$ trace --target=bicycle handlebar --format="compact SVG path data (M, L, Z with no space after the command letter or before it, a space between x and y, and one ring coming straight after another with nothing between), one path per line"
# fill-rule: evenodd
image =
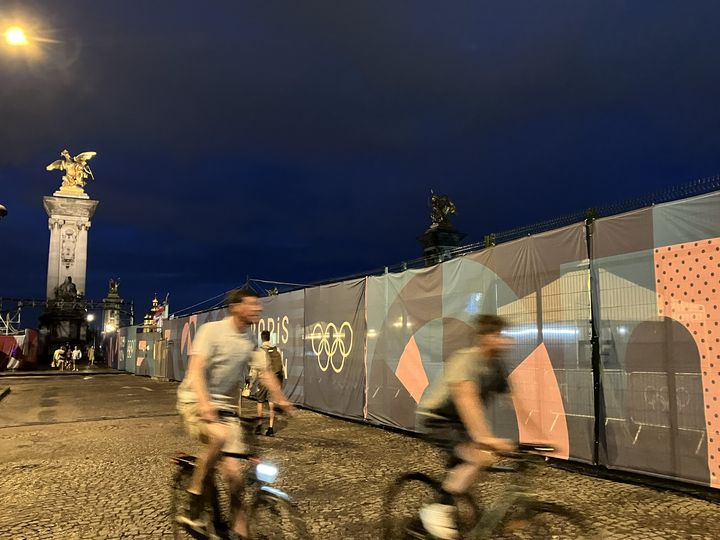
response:
M489 445L478 442L474 442L473 444L480 449L489 451L501 457L512 459L523 459L527 453L546 453L553 452L557 449L549 444L531 443L519 443L516 450L512 451L498 451Z

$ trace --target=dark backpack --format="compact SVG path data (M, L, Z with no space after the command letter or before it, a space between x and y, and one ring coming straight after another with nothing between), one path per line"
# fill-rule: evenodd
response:
M266 349L267 361L267 365L271 372L277 373L283 371L282 357L277 347L270 347Z

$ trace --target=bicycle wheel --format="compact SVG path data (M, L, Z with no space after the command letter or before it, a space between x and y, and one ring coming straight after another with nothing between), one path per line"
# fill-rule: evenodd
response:
M579 539L588 540L600 539L602 535L592 527L582 514L570 508L552 502L538 502L531 505L527 510L528 525L526 530L519 530L515 533L521 537L532 538L542 538L558 540L571 539L575 540Z
M387 492L384 500L382 526L383 539L389 540L421 539L427 537L419 518L419 511L424 505L437 502L440 497L440 482L423 473L415 472L405 474L399 477ZM476 523L480 515L479 507L469 495L455 497L455 504L458 509L458 526L461 536L465 535Z
M251 504L249 511L249 523L250 537L254 540L277 540L281 539L296 540L303 540L309 538L306 526L295 504L290 501L286 494L273 488L264 487L258 490Z

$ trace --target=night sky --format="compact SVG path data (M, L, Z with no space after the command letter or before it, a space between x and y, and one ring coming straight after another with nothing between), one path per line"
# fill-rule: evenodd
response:
M243 283L247 277L304 283L355 273L421 256L417 238L430 224L427 202L430 189L450 195L459 208L453 222L475 243L488 234L626 198L720 172L720 3L663 1L559 1L427 2L102 0L0 1L0 27L19 20L38 41L31 54L0 45L0 203L8 207L9 216L0 222L0 295L45 297L49 233L41 199L59 188L61 173L44 171L63 149L99 152L90 164L96 177L85 190L100 202L90 231L87 296L103 298L110 277L121 278L120 294L146 307L155 292L170 295L172 312Z

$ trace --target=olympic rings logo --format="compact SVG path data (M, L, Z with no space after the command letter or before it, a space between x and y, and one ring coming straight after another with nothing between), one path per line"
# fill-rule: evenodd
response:
M311 342L311 346L314 353L317 357L319 366L322 372L326 372L330 366L335 373L340 373L344 366L345 361L352 351L353 339L353 331L349 322L346 321L341 324L339 328L333 323L324 324L319 322L315 324L309 337ZM336 356L339 352L339 360L338 358L339 367L336 366ZM323 355L326 359L323 365Z

